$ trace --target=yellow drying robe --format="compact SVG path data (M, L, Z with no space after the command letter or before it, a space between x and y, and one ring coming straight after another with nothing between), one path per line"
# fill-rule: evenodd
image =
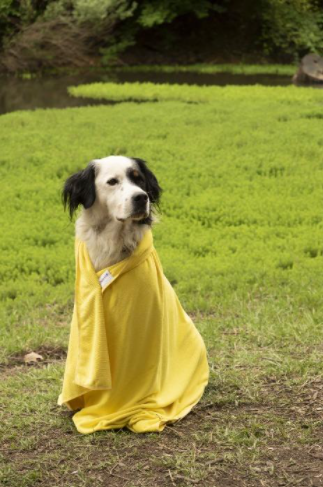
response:
M59 397L58 405L66 404L71 410L80 410L72 417L77 430L85 434L100 430L126 427L136 433L162 431L167 423L171 423L184 417L200 399L208 382L209 372L205 345L193 323L181 306L175 292L164 275L160 261L153 245L152 234L149 229L131 256L99 272L95 272L84 242L76 240L76 278L75 301L62 393Z

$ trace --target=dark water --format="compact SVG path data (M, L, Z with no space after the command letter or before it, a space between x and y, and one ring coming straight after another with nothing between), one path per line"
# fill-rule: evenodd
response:
M30 79L22 79L11 77L0 77L0 115L17 110L44 108L59 108L85 106L102 104L107 102L74 98L68 95L67 87L80 84L101 81L126 82L146 82L180 84L209 85L252 85L259 84L269 86L285 86L291 84L291 78L287 76L269 75L243 75L221 74L175 73L112 72L102 74L86 73L75 75L53 76L47 76Z

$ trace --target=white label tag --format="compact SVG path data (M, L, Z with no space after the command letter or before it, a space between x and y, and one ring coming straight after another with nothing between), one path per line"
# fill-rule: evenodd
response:
M113 279L113 278L112 274L108 271L106 271L100 276L99 281L102 288L106 287Z

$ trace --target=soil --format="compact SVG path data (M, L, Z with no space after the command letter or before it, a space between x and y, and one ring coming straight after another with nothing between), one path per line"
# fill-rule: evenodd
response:
M127 430L119 430L121 434L118 441L108 432L101 432L93 435L93 443L82 444L86 449L72 451L69 444L75 434L74 430L64 431L57 428L47 431L45 436L40 435L39 440L31 450L17 451L4 444L1 453L23 473L27 465L45 453L50 442L52 452L56 450L60 458L57 464L65 467L65 476L55 471L56 465L44 466L44 481L36 485L66 486L71 479L66 472L73 470L76 485L85 485L117 487L148 486L165 487L199 485L205 487L323 487L323 446L322 442L323 428L323 380L317 377L296 388L270 378L262 384L260 399L254 403L222 406L211 401L201 402L187 417L175 424L167 426L161 434L149 434L135 435ZM225 439L226 425L248 432L248 422L251 418L259 424L259 445L256 449L247 444L236 444ZM39 351L47 358L43 363L64 359L65 351L57 349L44 348ZM11 358L8 369L12 373L14 367L29 367L16 364L22 361L20 356ZM72 413L53 406L53 413L67 416L71 422ZM77 483L77 472L82 464L82 479L88 478L92 483ZM106 464L107 452L116 454L117 459L112 466ZM312 430L306 442L301 433ZM216 432L219 427L223 428L223 437ZM65 458L63 448L71 455ZM282 424L281 430L277 425Z

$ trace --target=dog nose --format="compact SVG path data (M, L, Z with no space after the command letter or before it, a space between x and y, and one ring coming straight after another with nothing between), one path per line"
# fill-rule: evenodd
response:
M148 195L145 193L138 193L133 196L133 201L137 203L142 203L147 202L148 198Z

